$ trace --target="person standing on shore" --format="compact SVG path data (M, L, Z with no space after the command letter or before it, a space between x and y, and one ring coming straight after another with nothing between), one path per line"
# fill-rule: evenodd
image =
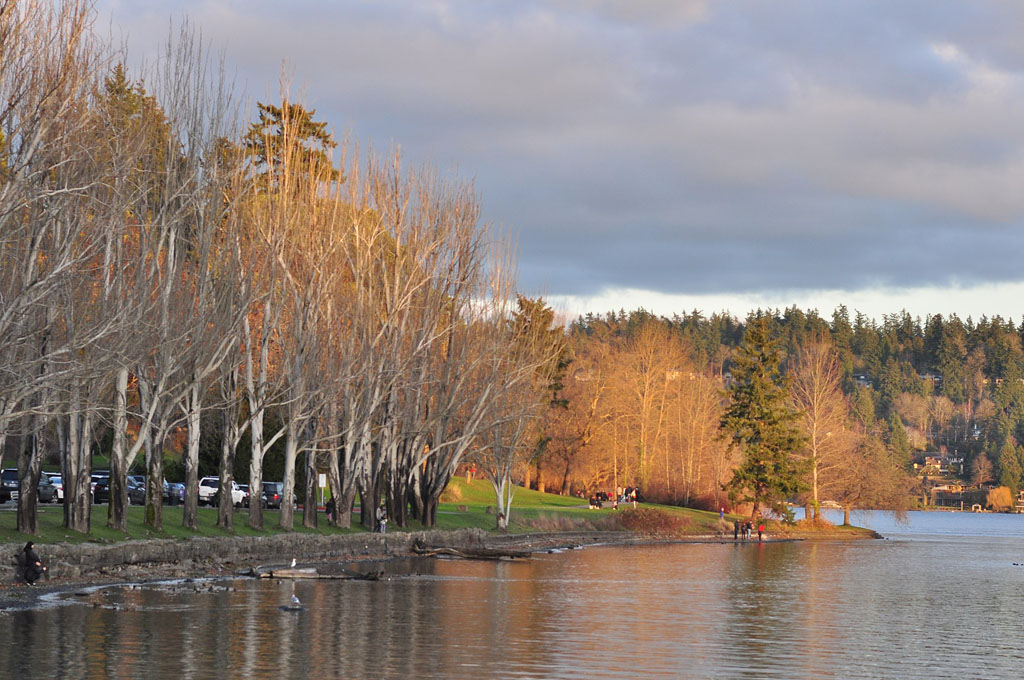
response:
M760 522L757 529L758 533L758 538L759 542L763 542L763 534L765 530L765 526L763 522Z
M734 520L734 541L738 540L740 528L740 524L739 520Z
M385 505L382 503L377 510L376 515L379 533L383 534L386 533L387 513Z

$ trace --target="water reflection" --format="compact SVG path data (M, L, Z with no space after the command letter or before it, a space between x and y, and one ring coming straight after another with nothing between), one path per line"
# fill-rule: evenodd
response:
M407 678L532 677L555 678L603 677L856 678L1015 677L1023 660L1016 622L1024 604L1019 585L1024 572L1024 544L1019 537L954 535L926 540L607 547L541 555L524 563L415 560L390 564L388 581L236 581L229 589L202 584L103 589L86 596L67 594L60 606L0 614L0 666L8 677L214 678L249 677L374 677ZM293 593L303 602L303 612L281 611Z

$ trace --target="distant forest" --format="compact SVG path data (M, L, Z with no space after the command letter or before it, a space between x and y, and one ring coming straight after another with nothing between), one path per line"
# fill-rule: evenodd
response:
M740 453L730 448L718 429L734 358L750 320L766 317L783 357L782 367L811 446L799 455L821 462L801 499L813 492L849 505L895 506L921 489L912 464L927 452L950 461L949 472L970 484L1008 486L1015 494L1024 484L1024 325L999 317L974 319L937 315L922 319L903 312L883 316L881 323L841 306L828 318L796 308L751 312L744 321L728 314L691 313L664 318L641 310L578 317L567 329L568 360L560 408L550 408L532 482L563 493L585 493L593 489L639 485L653 499L712 508L729 503L722 489L737 465ZM811 355L823 356L830 367L815 369ZM830 381L833 393L826 411L823 399ZM851 488L851 477L858 477L858 489Z

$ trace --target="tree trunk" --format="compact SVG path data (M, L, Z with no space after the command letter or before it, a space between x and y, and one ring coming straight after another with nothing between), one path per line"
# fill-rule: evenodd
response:
M71 413L62 421L67 424L64 434L65 449L62 456L62 476L65 494L64 513L64 526L69 529L83 533L88 533L90 529L91 511L91 465L90 444L92 436L91 427L91 413L82 409L78 386L72 388L70 401Z
M844 505L844 517L843 526L850 526L850 515L851 509L849 505Z
M422 521L425 528L433 528L436 524L436 518L438 503L438 499L426 499L423 506L423 516Z
M298 425L294 418L290 418L286 431L285 454L285 461L283 477L283 490L281 502L279 528L290 530L294 529L295 467L299 445L298 436Z
M147 465L147 483L145 525L157 531L162 530L163 470L163 442L154 437L154 427L144 427L145 433L148 464Z
M352 488L347 491L343 491L341 496L336 498L336 510L337 516L336 523L339 528L350 528L354 506L355 493L355 489Z
M110 485L110 495L108 513L108 526L122 532L127 530L126 508L128 504L128 500L126 480L129 466L126 437L127 421L127 395L128 373L127 367L117 371L115 379L115 399L113 419L113 443L110 461L111 470Z
M495 491L497 508L496 507L497 516L496 526L498 530L507 532L509 521L510 508L514 491L510 478L504 474L500 479L496 481L492 479L492 485Z
M18 531L25 534L38 535L37 490L42 460L41 450L38 444L38 417L32 415L29 419L30 424L28 434L24 437L19 450L18 468L19 472L19 496L17 512L17 521Z
M306 459L305 500L303 510L303 525L308 528L317 528L318 524L318 501L317 497L318 485L317 453L313 448L305 453Z
M183 464L185 475L185 494L182 525L193 530L198 530L197 516L198 500L198 463L200 440L201 416L201 394L200 383L194 379L189 388L185 401L187 425L187 446L183 458ZM217 526L221 526L219 516ZM222 471L222 490L224 489ZM223 490L221 496L223 506ZM230 500L230 491L227 496Z
M251 529L263 530L263 517L261 500L263 475L262 471L264 438L264 412L261 408L253 413L250 425L251 443L251 453L249 483L252 494L256 495L256 503L250 502L248 523Z
M359 482L360 508L360 522L363 527L370 531L375 531L376 527L376 510L380 503L382 494L381 484L379 483L379 479L375 480L364 478Z
M225 402L222 412L222 444L219 464L220 476L223 481L226 471L233 471L239 437L238 410L237 403L234 399L235 385L237 378L237 369L228 372L225 376L223 385ZM232 532L234 511L233 504L222 504L218 508L218 516L217 525ZM261 504L262 487L250 485L250 497L249 504L251 513L253 502L258 508Z

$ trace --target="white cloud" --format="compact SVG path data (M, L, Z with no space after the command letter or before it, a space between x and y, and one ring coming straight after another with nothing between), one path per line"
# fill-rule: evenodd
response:
M839 290L805 290L753 292L732 294L672 295L652 290L630 289L607 289L590 296L550 296L547 302L570 319L588 312L600 314L609 311L645 309L658 315L669 316L698 310L705 314L726 312L741 319L755 309L782 310L795 305L802 310L817 310L822 317L831 318L832 311L845 304L851 317L858 311L880 323L884 315L907 311L911 316L925 318L930 315L958 315L961 319L999 316L1019 322L1024 318L1024 282L961 287L865 288L853 291Z

